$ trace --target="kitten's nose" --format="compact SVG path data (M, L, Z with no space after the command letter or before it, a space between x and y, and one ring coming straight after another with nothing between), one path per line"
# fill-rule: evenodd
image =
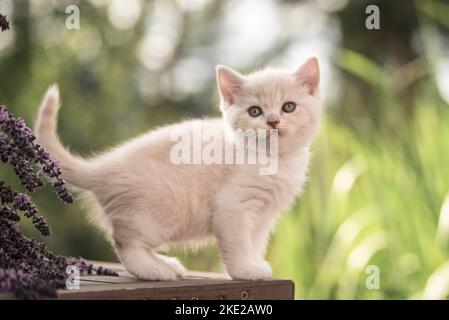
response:
M276 128L280 121L278 120L271 120L267 121L267 124L273 128L274 129Z

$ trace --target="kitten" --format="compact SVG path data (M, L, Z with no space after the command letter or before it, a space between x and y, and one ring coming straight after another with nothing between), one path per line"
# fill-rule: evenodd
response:
M101 207L106 230L119 258L129 272L138 278L149 280L173 280L185 276L185 269L176 258L168 257L159 253L162 247L199 240L214 236L218 242L227 272L234 279L256 280L271 277L271 268L264 259L268 238L279 213L290 204L300 192L305 181L309 158L309 146L318 129L322 107L319 95L319 66L316 58L310 58L293 74L279 70L266 69L244 76L224 66L217 66L217 80L223 118L186 121L154 130L102 154L88 158L84 158L74 155L62 146L56 133L57 115L59 107L59 94L56 86L50 87L41 104L36 124L36 132L39 142L59 161L65 180L75 187L92 192ZM193 124L201 124L203 130L210 129L220 130L228 140L233 138L226 131L233 132L240 128L263 129L276 129L278 133L278 171L272 175L261 175L255 165L184 164L176 165L171 162L169 156L175 142L169 137L173 132L181 130L191 135Z

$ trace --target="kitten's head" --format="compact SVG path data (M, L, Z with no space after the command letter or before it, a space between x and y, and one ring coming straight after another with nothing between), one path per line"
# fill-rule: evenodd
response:
M272 69L265 69L245 76L225 66L217 66L217 79L221 100L220 107L227 122L233 130L240 129L278 129L279 143L279 148L287 149L291 147L307 145L318 130L322 107L319 95L319 66L316 58L310 58L293 73Z

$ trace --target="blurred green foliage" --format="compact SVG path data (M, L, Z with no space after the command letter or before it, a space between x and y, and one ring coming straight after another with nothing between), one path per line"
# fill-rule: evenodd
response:
M268 64L296 67L306 53L317 54L323 66L324 96L327 109L321 133L313 147L314 154L309 181L304 194L280 219L268 254L275 276L293 279L296 283L296 298L447 298L449 291L449 113L448 102L449 80L441 73L449 73L448 36L449 4L443 0L401 1L259 1L156 1L130 0L124 8L113 0L75 1L81 9L81 27L78 31L65 29L66 7L74 1L0 1L0 12L8 14L12 21L12 30L0 34L0 102L32 124L40 98L49 84L57 82L62 93L63 107L59 117L59 131L64 143L80 154L98 152L152 128L190 117L218 115L213 65L223 62L245 71ZM109 245L88 221L86 211L80 202L68 207L57 202L49 189L36 193L34 199L53 229L53 236L45 240L51 249L63 254L99 260L114 260L115 256ZM194 254L176 252L191 269L221 270L218 251L214 246ZM370 3L380 7L381 30L365 29L365 8ZM367 265L377 265L380 271L380 290L368 290L365 285ZM264 23L272 32L271 37L250 37ZM254 15L231 18L238 6L247 7ZM11 172L0 168L1 177L12 183L16 182ZM235 29L250 35L239 43ZM269 24L270 19L282 20L281 29ZM37 237L30 226L24 225L27 234ZM325 46L313 46L321 39ZM291 52L298 53L298 58L291 58Z

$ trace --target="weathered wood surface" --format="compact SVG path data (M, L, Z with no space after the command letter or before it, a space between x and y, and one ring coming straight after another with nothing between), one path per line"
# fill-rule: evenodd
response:
M175 281L146 281L138 280L128 273L119 263L94 262L95 265L99 265L116 271L120 276L81 276L79 289L65 290L58 290L58 299L67 300L94 299L115 299L126 300L130 299L143 300L167 300L171 299L182 300L198 300L202 299L213 300L289 300L294 299L294 284L291 280L277 279L269 279L261 281L241 281L231 280L226 274L189 271L187 278ZM15 299L14 295L0 293L0 299Z
M137 280L127 272L124 269L120 264L100 262L100 265L111 269L119 273L119 277L109 276L81 276L80 289L66 290L59 290L59 299L177 299L189 300L194 299L202 299L217 300L221 299L248 300L262 299L260 300L283 299L289 300L294 298L294 285L292 281L280 279L271 279L260 281L239 281L231 280L226 274L198 272L189 272L187 278L175 281L145 281Z

